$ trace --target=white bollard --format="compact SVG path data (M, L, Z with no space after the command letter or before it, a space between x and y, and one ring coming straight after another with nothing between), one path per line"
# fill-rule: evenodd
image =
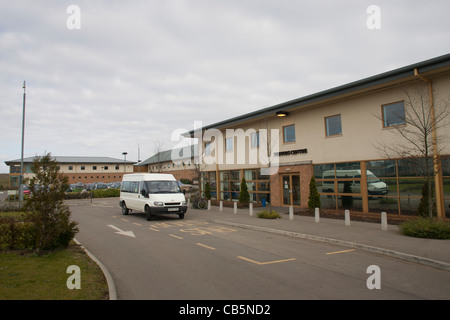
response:
M319 208L315 208L315 223L319 223L320 221Z
M237 202L234 202L234 214L237 214Z
M345 226L349 226L351 225L350 220L350 214L349 210L345 210Z
M219 211L222 212L223 210L223 201L220 201L219 207Z
M208 205L207 203L208 208L207 206L208 210L211 210L211 200L208 200Z
M388 230L387 214L386 212L382 212L381 215L381 229L384 231Z
M253 216L253 203L249 203L249 215L252 216Z
M294 218L293 206L289 206L289 220L293 220Z

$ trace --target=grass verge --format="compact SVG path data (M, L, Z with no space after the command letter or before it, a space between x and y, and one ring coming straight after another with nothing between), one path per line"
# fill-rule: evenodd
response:
M102 271L96 263L89 258L81 247L72 242L67 249L56 250L40 256L22 250L0 251L0 300L107 300L109 297L107 283ZM80 269L80 273L81 289L68 289L66 282L73 273L67 273L67 268L72 265L77 265Z

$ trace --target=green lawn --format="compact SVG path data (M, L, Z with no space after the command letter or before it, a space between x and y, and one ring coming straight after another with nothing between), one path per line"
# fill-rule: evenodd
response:
M105 278L101 270L97 264L89 258L81 248L75 244L71 244L68 249L57 250L42 256L27 252L18 250L8 251L0 251L0 300L104 300L109 299L107 283ZM73 273L67 273L67 268L72 265L77 265L80 269L81 289L68 289L66 282Z

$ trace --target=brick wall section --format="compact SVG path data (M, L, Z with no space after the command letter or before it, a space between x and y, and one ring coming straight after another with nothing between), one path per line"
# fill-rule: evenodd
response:
M283 206L282 193L281 178L283 174L300 174L300 184L301 208L308 208L309 189L309 185L311 177L313 173L313 164L304 164L302 165L284 166L280 166L277 174L271 177L270 180L271 188L270 186L272 205L275 206Z

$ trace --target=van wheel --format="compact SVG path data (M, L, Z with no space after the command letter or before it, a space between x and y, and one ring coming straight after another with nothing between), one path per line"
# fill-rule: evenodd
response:
M149 206L146 206L145 209L146 219L147 221L151 221L152 217L151 211Z
M123 202L122 205L122 214L124 215L128 215L129 211L129 210L126 206L125 202Z
M182 213L184 214L179 214L179 219L184 219L184 215L186 214Z

